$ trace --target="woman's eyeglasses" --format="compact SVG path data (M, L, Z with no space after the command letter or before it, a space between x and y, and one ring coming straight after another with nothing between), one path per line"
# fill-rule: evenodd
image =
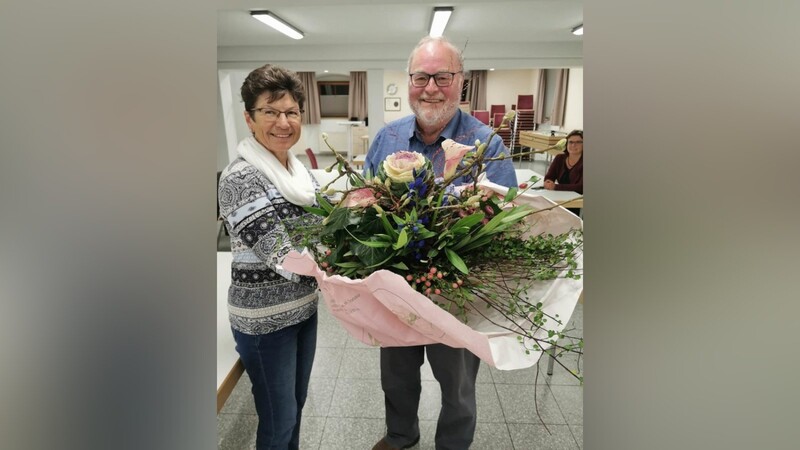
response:
M453 82L455 75L462 72L441 72L434 74L429 74L422 72L417 72L410 75L411 82L414 87L424 87L428 85L430 79L433 78L436 85L440 87L445 87L450 86Z
M281 111L269 108L254 108L250 111L257 111L261 112L266 120L271 122L273 121L277 121L281 114L285 115L287 120L297 122L301 120L302 116L303 110L293 109L285 111Z

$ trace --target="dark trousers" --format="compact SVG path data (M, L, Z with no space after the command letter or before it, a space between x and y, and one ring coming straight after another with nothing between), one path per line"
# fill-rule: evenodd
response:
M249 335L233 330L237 351L252 382L252 391L259 420L255 447L259 450L285 449L298 450L302 409L306 400L316 345L317 331L317 313L298 324L265 335Z
M394 447L401 448L409 445L419 437L418 409L421 391L420 368L423 363L425 350L434 375L440 385L442 396L442 406L437 425L435 437L435 449L440 450L467 450L473 441L476 422L476 397L475 386L480 359L466 349L448 347L442 344L432 344L424 346L381 348L380 355L382 387L385 395L386 423L388 430L386 440Z

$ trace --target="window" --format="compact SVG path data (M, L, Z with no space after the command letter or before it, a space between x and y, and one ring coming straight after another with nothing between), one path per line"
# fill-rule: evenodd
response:
M320 101L320 107L321 117L347 117L348 112L349 90L349 81L318 81L318 86Z

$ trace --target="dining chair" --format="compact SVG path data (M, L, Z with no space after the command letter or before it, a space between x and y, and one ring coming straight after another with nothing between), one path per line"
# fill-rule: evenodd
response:
M313 152L310 148L306 148L305 152L306 152L308 159L312 169L318 169L318 166L316 158Z
M505 113L501 112L497 112L499 113L494 113L492 116L492 126L497 127L499 127L502 122L505 115ZM511 127L512 123L508 123L505 127Z
M518 95L517 109L534 109L534 99L532 94L528 95Z
M498 113L504 115L506 111L506 108L504 104L495 104L490 106L490 117L495 118ZM492 126L496 126L500 123L498 121L494 121Z
M474 110L473 112L472 110L472 115L483 123L487 125L489 125L490 117L490 112L487 110Z

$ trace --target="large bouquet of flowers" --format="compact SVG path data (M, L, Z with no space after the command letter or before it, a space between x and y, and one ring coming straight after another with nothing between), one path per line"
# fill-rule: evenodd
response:
M321 223L303 231L306 251L289 253L282 267L293 272L316 277L328 307L351 334L366 344L388 346L416 345L436 342L467 348L491 365L505 370L532 366L547 347L557 350L553 354L582 353L583 340L570 336L565 326L582 290L582 223L574 214L529 190L536 179L527 180L510 189L491 183L484 175L486 164L496 159L483 156L488 142L467 146L446 139L441 148L446 158L443 176L435 177L431 162L419 153L402 151L387 157L376 174L361 175L332 147L337 160L327 171L337 169L339 177L348 177L350 188L340 193L341 199L336 205L319 195L319 208L307 207L308 211L324 217ZM469 185L453 186L453 181L469 173L475 181Z

